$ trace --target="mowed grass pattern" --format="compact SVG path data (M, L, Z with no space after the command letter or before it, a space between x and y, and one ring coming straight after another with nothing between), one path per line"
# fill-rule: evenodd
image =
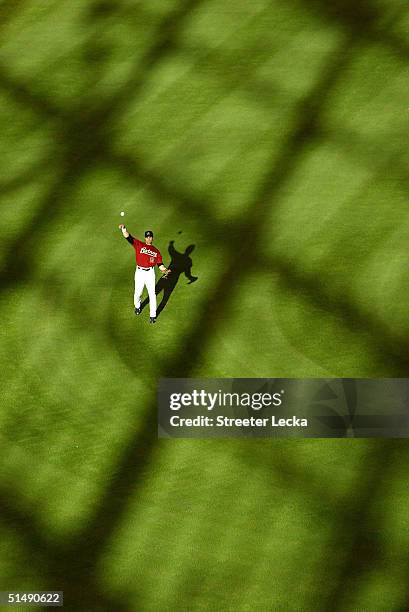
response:
M407 518L407 444L405 440L189 441L156 439L156 387L160 376L257 377L407 376L409 361L407 162L408 10L400 0L350 0L328 3L323 0L245 0L57 1L4 0L0 3L1 255L1 363L0 589L64 589L67 611L276 610L400 611L408 608L409 534ZM147 325L147 309L138 320L133 316L133 252L117 231L122 209L129 230L140 238L145 227L155 230L155 242L169 263L169 241L181 254L191 245L193 285L182 274L156 326Z

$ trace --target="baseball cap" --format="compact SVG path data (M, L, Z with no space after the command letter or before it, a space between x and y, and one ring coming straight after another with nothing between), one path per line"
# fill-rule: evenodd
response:
M146 232L145 230L145 237L153 237L153 232L151 230L147 230Z

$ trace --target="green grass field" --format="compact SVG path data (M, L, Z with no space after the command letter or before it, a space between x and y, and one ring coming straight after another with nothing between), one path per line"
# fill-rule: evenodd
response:
M0 2L1 293L0 530L0 590L65 590L65 609L81 612L253 611L398 612L409 609L408 446L406 440L156 440L156 390L159 377L407 377L409 366L409 314L407 249L409 234L408 183L408 105L409 11L404 0L140 0L4 0ZM134 253L118 231L122 209L130 232L139 237L150 227L167 265L170 240L181 254L192 244L193 285L182 274L155 327L148 324L148 309L137 319L132 312Z

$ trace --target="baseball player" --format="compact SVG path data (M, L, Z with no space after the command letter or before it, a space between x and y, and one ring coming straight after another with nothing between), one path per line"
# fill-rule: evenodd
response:
M135 249L136 259L135 282L134 303L136 316L141 313L141 296L145 285L146 285L149 297L150 315L150 323L156 323L156 310L157 306L155 288L155 274L154 269L156 264L165 277L172 271L163 265L162 257L160 251L152 245L153 239L153 232L149 230L145 231L145 243L133 237L127 230L124 224L120 224L119 228L126 239Z

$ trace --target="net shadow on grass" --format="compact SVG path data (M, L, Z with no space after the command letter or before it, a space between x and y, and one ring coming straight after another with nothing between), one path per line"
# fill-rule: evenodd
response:
M384 483L391 477L394 468L404 457L407 461L406 440L372 440L361 473L362 477L351 490L342 509L335 514L333 536L328 542L327 552L323 559L324 563L331 563L335 555L342 560L336 564L335 576L324 595L321 589L316 594L322 603L318 608L324 612L339 611L361 607L354 601L364 580L371 572L381 569L385 570L389 563L380 537L381 529L378 518L374 516L374 504L384 502L382 496Z
M372 170L378 176L390 179L397 185L399 189L409 192L409 172L408 167L400 153L391 148L386 143L382 150L379 149L379 143L367 141L355 133L344 128L336 131L330 131L327 135L328 141L343 150L345 154L358 163L363 164Z
M112 480L107 486L88 524L77 539L68 546L49 551L49 544L42 545L49 558L45 571L52 589L60 579L72 599L84 608L84 593L89 589L101 602L102 597L98 587L88 581L89 575L94 576L98 562L124 518L129 504L154 462L156 452L160 452L161 445L156 441L156 402L152 402L141 430L125 449ZM273 201L279 189L289 177L308 146L317 140L320 114L325 106L326 97L347 64L353 47L354 54L359 49L352 38L338 50L338 59L332 57L316 88L299 106L297 120L292 137L286 144L279 160L260 186L257 196L246 212L246 219L251 219L251 223L236 222L231 229L229 243L232 257L248 246L248 233L259 231L265 219L264 201ZM230 261L214 289L206 305L199 311L190 336L182 343L182 347L165 362L162 376L188 376L193 373L216 331L211 328L207 313L212 305L220 312L227 311L231 297L225 290L237 261ZM108 118L105 105L102 111L68 123L62 132L69 136L65 159L66 168L44 202L41 214L46 214L55 206L54 219L58 214L55 198L61 205L68 195L63 185L69 178L75 180L85 169L98 162L105 146L103 138L97 138L97 146L89 146L88 142L70 134L78 129L100 128ZM32 517L28 514L19 515L18 508L9 505L4 511L5 517L15 513L14 527L27 535L27 547L33 550L41 546L38 534L31 523ZM359 498L351 501L350 512L366 520L368 507L373 495L373 472ZM163 50L173 49L174 34L172 25L171 30L151 53L150 68L161 59ZM25 253L16 268L13 283L28 277L30 270ZM45 110L38 97L26 91L22 96L23 101ZM99 609L121 610L121 603L104 601ZM374 461L380 470L389 456L385 449L381 459ZM131 93L131 88L126 89L115 98L118 103ZM361 547L361 532L357 529L351 539ZM361 28L373 18L363 11ZM247 265L240 271L243 275L252 273L251 265ZM98 609L90 599L86 604L88 610ZM186 352L194 356L190 363L186 363ZM45 226L39 218L36 231ZM340 573L340 579L344 578L347 564ZM322 302L322 297L312 295L313 299ZM351 551L360 550L355 543ZM116 106L115 113L119 112L121 106ZM50 118L57 117L53 111ZM81 152L78 159L78 146Z
M123 2L120 0L112 1L114 0L95 0L92 2L90 2L87 11L84 21L86 25L91 25L97 20L103 21L105 19L122 12L124 8Z
M306 515L310 521L313 514L313 525L330 525L331 529L325 537L322 556L322 574L311 583L317 586L310 590L309 599L302 602L304 610L320 610L324 612L345 610L353 604L361 583L373 571L386 566L387 561L379 534L381 520L373 515L373 504L382 501L383 485L392 474L394 467L403 459L404 443L397 447L394 440L372 440L366 453L359 465L359 473L353 478L348 492L340 492L335 496L329 487L320 482L319 473L313 476L308 471L285 458L278 443L288 444L287 440L277 440L261 453L238 446L239 454L253 466L256 458L258 467L265 472L266 483L277 487L278 482L285 487L284 491L280 488L275 492L278 496L297 492L305 507ZM180 591L175 599L180 598L180 592L190 599L200 594L200 588L208 588L203 576L197 575L196 568L192 567L181 582ZM251 589L252 566L245 574L247 587ZM271 584L265 586L266 591L274 589L276 576L271 572ZM303 575L308 571L300 557L298 566ZM262 558L262 550L257 545L257 557ZM263 542L268 542L270 534L266 532ZM245 602L246 590L243 594ZM294 575L298 575L297 568Z
M131 442L125 450L122 458L116 469L116 475L108 485L88 525L72 548L73 554L60 558L59 567L66 568L67 559L83 559L88 567L94 567L120 524L127 510L129 501L134 494L153 461L155 451L159 446L156 440L156 402L149 407L147 418L139 434ZM260 208L263 199L270 199L293 170L305 147L315 136L315 127L325 103L326 96L344 67L344 60L335 62L331 59L326 72L313 92L301 105L299 109L300 120L296 126L290 142L286 144L281 159L262 184L257 197L250 206L248 218L252 219L250 232L257 232L264 220L263 212ZM199 315L192 334L182 346L176 355L172 355L164 366L163 376L185 376L190 374L206 348L211 336L207 314L209 306L213 303L220 310L226 310L230 299L225 290L226 282L237 262L233 261L226 268L226 272L219 281L203 311ZM236 252L246 241L249 231L248 224L241 222L231 231L235 241L230 243L231 253ZM192 348L196 349L190 353L196 356L186 365L186 351ZM250 272L250 266L244 266L243 274ZM337 58L345 58L345 53L337 53ZM201 351L196 350L200 345Z
M278 255L269 257L263 256L261 260L264 265L268 261L274 271L278 272L280 284L293 294L308 302L321 311L339 318L347 328L369 346L381 369L392 376L403 377L407 376L409 371L409 350L406 338L392 333L389 327L376 318L371 312L362 309L344 294L337 292L332 293L330 287L323 284L320 278L296 267L293 262L290 263Z
M320 18L325 18L335 25L341 25L346 28L357 36L361 37L363 33L367 32L379 18L380 14L379 10L375 8L372 2L368 2L368 0L334 0L330 4L324 0L298 0L298 3L317 13Z
M64 608L77 611L86 609L98 612L111 612L115 610L122 612L131 609L121 596L110 597L104 593L104 589L99 584L94 568L90 566L84 556L79 558L76 550L71 548L64 543L59 543L49 536L44 526L37 522L32 508L28 508L26 502L18 496L17 491L0 487L0 520L5 527L13 529L18 534L26 552L28 563L34 567L41 583L38 590L63 590L65 595Z
M205 0L184 0L176 4L176 8L168 13L168 14L161 22L157 30L154 43L141 60L135 63L134 67L127 79L126 83L106 99L99 103L99 112L106 120L117 117L127 105L131 99L133 100L140 95L153 69L157 66L177 48L177 40L187 21L191 17L192 13L196 10L203 4Z
M35 163L25 170L21 171L17 176L4 180L0 180L0 199L4 196L8 195L21 189L34 182L38 177L39 173L46 169L47 161L42 159Z
M301 6L307 7L309 10L313 11L321 18L325 19L329 24L337 27L341 27L363 41L383 46L391 52L402 59L407 60L409 56L409 45L390 30L390 23L382 24L383 11L372 2L365 0L338 0L331 2L324 0L294 0ZM394 18L399 19L401 8L397 7Z
M38 232L44 229L58 217L58 208L55 204L67 197L75 182L77 167L74 165L65 169L57 177L49 191L32 217L30 223L25 228L15 239L10 241L6 247L5 251L3 271L0 274L0 285L5 289L9 289L19 283L26 282L30 279L33 265L33 253L35 249Z
M259 192L258 197L254 200L246 217L253 219L250 229L255 232L264 219L263 214L258 214L259 203L266 198L270 199L290 173L306 146L314 136L314 128L324 105L326 97L345 66L345 52L337 53L338 61L331 62L318 86L300 109L301 119L284 151L280 161L266 178ZM154 452L158 445L155 440L156 426L155 406L152 405L140 439L135 439L128 448L121 463L118 467L117 476L106 492L97 512L94 516L87 539L91 542L99 542L93 551L93 558L97 558L104 547L103 540L95 537L98 532L98 525L111 524L110 533L105 534L107 542L112 534L112 522L121 523L121 515L126 511L127 501L122 496L120 508L112 508L112 500L116 498L118 491L130 490L135 491L144 471L146 471L153 460ZM187 338L180 350L163 366L163 376L188 376L194 373L196 364L201 358L212 335L208 328L209 324L207 314L213 303L220 310L225 311L230 300L225 291L226 282L235 263L229 265L214 289L203 311L199 313L191 335ZM232 233L235 238L234 243L230 242L231 251L235 252L246 239L249 229L247 224L243 227L238 225ZM194 355L189 364L186 364L186 354ZM351 41L347 41L346 46L349 50ZM243 274L250 270L244 266ZM130 479L130 472L134 476Z
M4 0L0 5L0 38L3 37L3 30L5 30L8 24L23 10L27 3L27 0Z
M107 486L100 502L78 541L87 542L86 555L88 562L93 566L98 560L125 516L129 502L135 493L154 460L155 452L160 448L156 436L156 399L147 411L147 417L138 435L129 443L117 467L115 476ZM234 236L235 242L229 244L232 253L240 250L249 238L249 230L247 219L251 219L250 236L259 229L264 220L264 216L259 209L261 201L266 198L270 200L294 167L313 133L313 127L324 106L326 98L344 67L344 59L339 63L338 57L346 58L344 53L337 53L335 60L331 57L321 79L307 101L302 103L300 110L301 118L292 135L291 141L284 146L281 160L265 178L257 196L250 206L245 220L236 225ZM217 326L214 321L209 321L208 312L214 306L220 311L225 311L233 294L225 291L226 283L236 265L236 258L226 265L225 271L214 288L208 301L198 314L191 333L175 354L171 355L162 366L162 377L188 377L193 374L196 366L204 354ZM244 263L242 273L247 274L250 269L250 265ZM187 364L186 354L192 355Z

